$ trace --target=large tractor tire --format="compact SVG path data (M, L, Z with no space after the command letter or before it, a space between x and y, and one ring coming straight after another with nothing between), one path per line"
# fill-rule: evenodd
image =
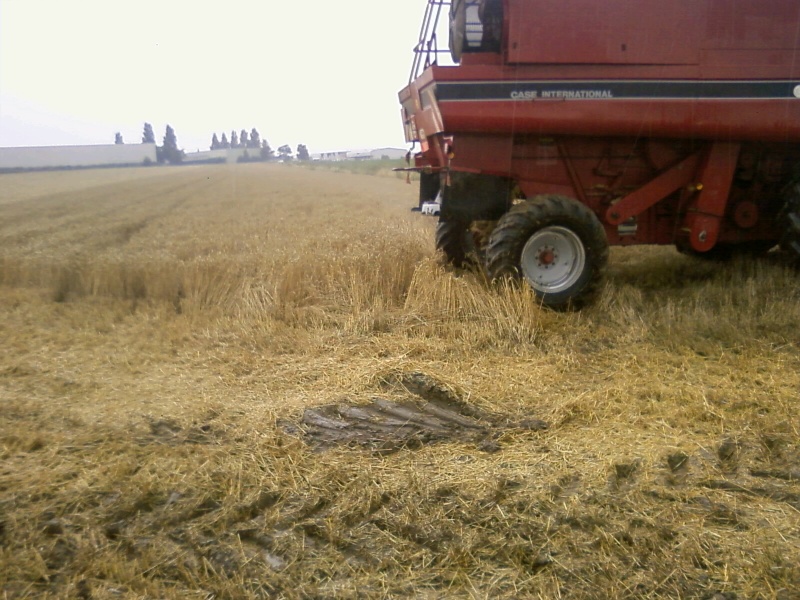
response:
M524 278L544 305L557 310L577 309L591 301L600 288L609 254L608 244L602 224L589 208L577 201L563 196L544 195L514 206L500 220L490 237L486 253L487 271L492 280Z
M788 254L792 261L796 262L800 262L800 180L790 185L786 190L784 206L780 214L779 221L782 232L782 237L780 241L780 247L782 251Z
M440 220L437 225L435 237L436 249L442 251L446 263L458 268L465 268L474 264L474 245L469 223L458 220Z

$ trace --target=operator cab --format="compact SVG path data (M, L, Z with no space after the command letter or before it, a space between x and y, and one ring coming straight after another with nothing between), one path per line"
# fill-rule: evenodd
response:
M409 79L411 82L430 66L444 64L438 59L449 53L451 62L459 64L465 56L500 56L505 34L504 7L504 0L428 0L418 42L414 49L415 54ZM439 49L440 34L448 37L449 49ZM442 7L449 5L448 23L444 22Z
M450 36L449 43L451 56L454 62L459 63L464 53L492 52L500 53L503 30L503 7L502 0L453 0L450 6L449 22L450 26Z

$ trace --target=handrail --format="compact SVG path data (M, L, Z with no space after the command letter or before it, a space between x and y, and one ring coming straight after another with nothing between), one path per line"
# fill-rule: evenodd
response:
M442 8L451 4L451 0L428 0L428 3L420 30L419 38L414 50L414 58L409 78L409 82L415 79L420 73L433 64L437 63L437 55L448 50L438 50L437 29Z

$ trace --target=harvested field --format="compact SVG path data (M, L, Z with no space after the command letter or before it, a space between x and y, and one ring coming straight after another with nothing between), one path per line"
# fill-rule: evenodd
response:
M441 268L432 248L434 221L410 212L417 193L401 179L281 165L242 165L0 175L0 588L4 598L714 598L800 599L800 310L797 274L777 257L713 265L663 248L614 249L607 284L596 305L570 315L541 310L526 289L492 288L478 275Z

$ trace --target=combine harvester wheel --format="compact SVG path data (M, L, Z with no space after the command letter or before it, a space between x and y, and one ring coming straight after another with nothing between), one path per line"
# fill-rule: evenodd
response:
M459 220L439 220L435 235L436 249L443 251L446 262L457 268L465 268L471 266L474 262L473 255L475 251L474 244L470 230L470 224Z
M491 235L487 249L487 270L492 280L524 278L545 306L556 309L577 308L589 302L600 287L609 253L608 244L602 224L589 208L575 200L566 197L549 195L539 196L515 206L501 218Z

